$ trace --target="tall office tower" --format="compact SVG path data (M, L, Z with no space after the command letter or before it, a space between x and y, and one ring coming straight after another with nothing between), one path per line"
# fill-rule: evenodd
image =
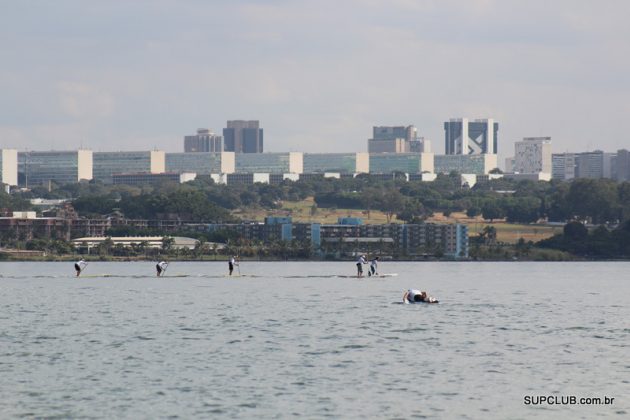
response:
M457 119L453 118L444 123L445 135L445 154L449 155L456 154L495 154L499 151L497 147L499 124L492 119L478 119L471 122L466 118Z
M184 141L184 152L188 153L191 152L223 152L223 140L222 136L217 135L210 130L201 128L197 130L197 134L185 136Z
M605 158L607 154L600 150L598 150L591 152L576 153L575 162L576 167L575 172L575 178L589 178L596 179L605 178L606 167ZM610 164L608 164L608 172L610 172Z
M621 149L617 151L614 178L618 181L630 181L630 152L625 149Z
M224 146L224 150L239 153L263 153L263 130L259 126L259 121L255 120L251 121L235 120L227 122L227 128L223 128Z
M567 180L574 179L576 174L576 155L573 153L562 153L560 154L552 154L552 179L563 180Z
M525 174L532 174L541 172L551 174L552 172L552 162L551 137L526 137L521 141L515 142L515 154L514 159L513 172Z
M412 147L418 148L418 144L411 145L417 140L417 130L415 126L411 125L407 126L374 126L372 139L368 139L368 153L404 153L411 152Z

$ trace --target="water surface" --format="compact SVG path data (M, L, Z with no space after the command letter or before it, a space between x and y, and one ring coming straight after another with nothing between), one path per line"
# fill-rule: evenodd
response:
M335 418L583 418L604 417L627 418L630 414L630 324L628 263L382 263L381 273L398 273L396 277L360 279L345 277L354 273L354 263L241 263L241 277L226 277L227 263L172 262L164 278L156 278L153 263L90 263L82 278L74 278L72 263L0 263L0 417L179 418L203 417L236 418L330 417ZM616 397L613 406L527 406L522 402L525 395L547 395L587 397ZM425 290L442 300L439 305L399 305L403 290L411 287Z

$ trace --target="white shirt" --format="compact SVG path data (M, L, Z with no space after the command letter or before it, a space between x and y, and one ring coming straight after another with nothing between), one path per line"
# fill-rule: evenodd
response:
M230 258L229 262L234 265L235 264L236 264L235 258Z
M370 261L370 265L375 268L377 267L378 261L375 259Z
M366 262L365 258L362 256L360 256L357 260L357 264L365 264Z
M167 267L168 263L164 261L162 261L157 264L163 271L166 267Z
M79 266L81 270L83 270L87 264L84 260L80 260L75 264Z
M407 291L408 293L407 299L413 302L416 295L421 295L422 292L416 289L410 289Z

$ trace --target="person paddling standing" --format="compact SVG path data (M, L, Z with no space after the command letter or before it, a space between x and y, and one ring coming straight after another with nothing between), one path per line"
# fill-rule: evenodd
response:
M74 264L74 267L76 271L76 276L78 277L87 264L83 258L82 257L79 261Z
M160 277L166 269L168 265L169 264L165 261L160 261L160 262L156 264L156 268L157 276Z
M235 256L232 256L229 260L228 264L229 270L229 275L231 276L234 269L234 266L238 266L238 263Z
M378 275L377 270L376 272L377 269L379 257L377 256L370 260L370 265L368 273L369 276L374 275Z
M367 263L366 259L364 255L360 255L357 259L356 263L357 269L357 276L358 278L362 277L363 273L363 270L362 265Z

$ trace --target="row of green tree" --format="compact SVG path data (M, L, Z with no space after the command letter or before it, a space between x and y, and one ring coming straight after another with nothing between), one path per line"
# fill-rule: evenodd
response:
M617 183L606 179L578 179L571 182L550 182L514 181L502 179L477 184L472 188L462 187L459 174L453 173L449 175L439 175L434 182L407 181L393 176L389 179L367 175L337 179L318 178L294 182L287 180L278 185L259 184L249 185L217 185L210 177L202 176L185 184L167 183L157 187L108 186L95 181L54 187L50 190L41 188L10 194L0 193L0 206L5 209L26 210L33 208L27 199L35 197L72 199L75 209L83 216L101 216L120 211L128 218L175 219L203 222L224 222L234 220L229 211L242 207L272 209L281 208L283 201L296 201L313 195L318 207L356 208L366 210L383 210L391 219L395 215L406 221L421 220L435 212L465 211L471 216L481 215L488 220L507 218L511 222L531 223L543 218L552 221L586 220L595 224L612 223L630 218L630 182Z

